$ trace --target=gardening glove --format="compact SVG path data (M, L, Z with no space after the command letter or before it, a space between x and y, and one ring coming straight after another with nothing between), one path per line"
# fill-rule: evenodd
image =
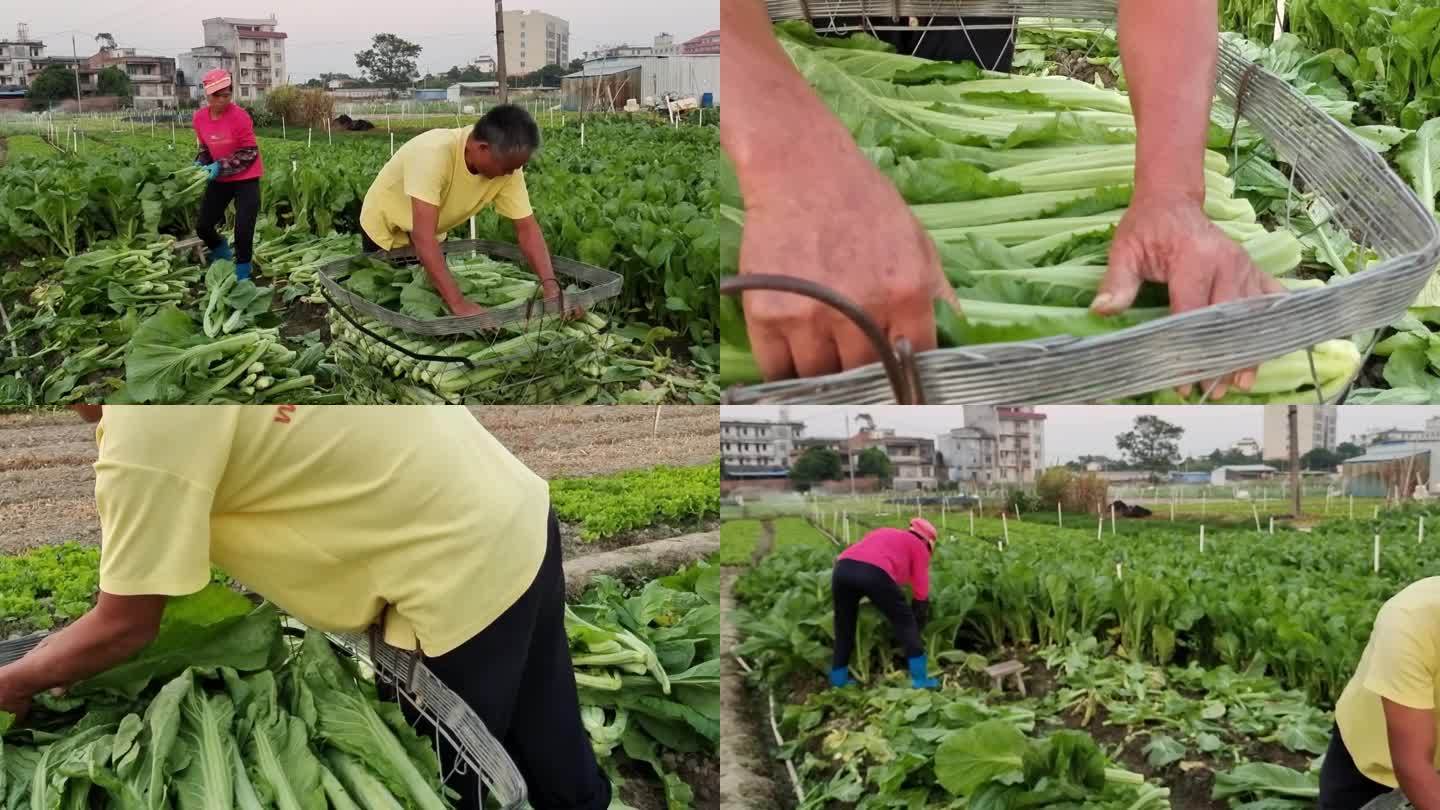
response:
M220 170L220 165L217 161L201 167L207 172L209 180L213 181L218 177Z
M930 615L930 604L928 600L921 600L917 599L912 601L912 613L914 617L918 628L923 630L927 623Z

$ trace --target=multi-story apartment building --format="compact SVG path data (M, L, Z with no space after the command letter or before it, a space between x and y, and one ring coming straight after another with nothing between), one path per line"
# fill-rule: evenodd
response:
M569 22L563 19L537 10L506 10L503 17L506 71L508 75L522 75L530 73L550 64L569 65Z
M275 15L265 18L240 18L218 17L203 20L204 44L211 47L217 47L233 58L230 69L234 78L233 98L236 102L253 101L275 87L288 84L288 71L285 53L285 41L289 35L276 30L278 22Z
M28 26L22 23L17 26L17 36L13 39L0 39L0 87L27 87L32 70L32 60L44 58L44 42L30 38Z
M936 488L935 445L934 439L898 436L894 430L875 427L867 415L861 414L858 419L864 426L854 435L848 438L804 438L796 443L794 454L796 458L807 449L818 447L832 449L842 456L842 477L849 477L852 462L859 468L861 454L868 449L877 448L884 452L892 468L892 487L897 490L932 489Z
M1299 408L1297 412L1298 454L1302 456L1316 448L1335 449L1337 445L1336 435L1337 405L1318 405ZM1271 406L1264 409L1264 427L1263 440L1264 458L1269 459L1288 458L1288 408L1283 406Z
M788 471L797 445L803 432L803 424L798 422L732 419L721 419L721 453L723 473L728 476L782 475Z
M964 427L955 429L940 437L938 444L948 480L962 484L1031 484L1044 466L1044 415L1036 412L1034 407L964 406Z

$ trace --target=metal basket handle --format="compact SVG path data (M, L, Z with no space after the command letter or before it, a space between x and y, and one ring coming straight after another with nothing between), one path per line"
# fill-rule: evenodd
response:
M826 286L807 280L788 276L769 274L748 274L727 278L721 282L720 293L736 297L745 291L760 290L782 292L800 295L820 301L844 314L870 341L884 367L897 403L904 405L925 404L925 398L913 350L907 338L900 337L892 347L885 333L857 303Z

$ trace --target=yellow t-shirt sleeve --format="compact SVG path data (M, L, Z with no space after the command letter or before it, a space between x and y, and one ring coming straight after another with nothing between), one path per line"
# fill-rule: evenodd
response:
M161 406L107 407L97 436L101 452L95 465L97 506L102 530L99 588L115 595L185 595L201 590L210 580L210 520L217 487L229 452L227 416L223 407L173 408Z
M495 210L502 216L511 220L518 220L530 217L533 213L523 170L517 170L508 179L495 199Z
M404 177L403 188L406 197L418 199L429 204L439 207L443 206L444 194L447 183L447 173L453 156L449 153L448 149L436 148L416 149L407 158L403 166ZM409 206L408 198L404 205Z
M1362 684L1368 691L1406 707L1424 710L1434 709L1436 650L1422 629L1424 625L1404 611L1381 610L1372 633L1371 663Z

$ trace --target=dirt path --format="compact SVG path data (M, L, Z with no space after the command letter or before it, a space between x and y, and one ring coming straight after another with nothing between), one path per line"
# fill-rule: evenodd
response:
M604 474L661 464L687 465L707 463L719 455L719 408L710 406L661 406L616 406L582 407L542 406L534 407L479 407L471 409L480 422L535 472L548 478ZM99 542L99 528L93 500L95 448L94 428L66 409L0 414L0 553L12 553L68 540Z
M733 619L736 604L732 588L740 569L728 567L722 571L721 586L722 627L721 632L721 721L722 731L720 753L721 769L720 806L723 810L773 807L782 800L783 795L768 775L771 761L767 748L764 722L755 709L757 702L752 699L743 682L743 673L735 658L734 650L741 640Z
M774 529L772 521L768 520L763 520L761 526L762 532L752 556L752 565L758 564L763 558L769 554L774 545Z

